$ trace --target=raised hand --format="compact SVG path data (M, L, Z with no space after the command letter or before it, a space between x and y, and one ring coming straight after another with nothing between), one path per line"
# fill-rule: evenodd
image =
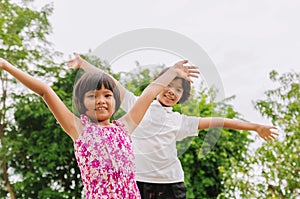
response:
M270 141L274 139L279 135L276 131L277 130L278 130L276 127L272 126L267 126L261 125L257 130L257 132L261 138L262 138L266 141Z
M80 56L79 54L75 53L73 53L75 57L75 58L70 60L67 62L67 66L72 69L76 69L80 68L80 67L84 61Z
M4 69L5 67L9 65L9 64L5 59L1 58L0 59L0 69Z
M200 73L197 66L185 66L184 64L188 63L188 61L186 60L185 60L177 62L172 68L176 71L177 74L185 79L190 82L193 82L190 77L198 78L198 74L200 74Z

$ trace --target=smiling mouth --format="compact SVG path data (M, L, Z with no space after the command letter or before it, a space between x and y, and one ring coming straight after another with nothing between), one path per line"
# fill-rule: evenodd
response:
M166 98L169 100L173 101L176 100L172 97L165 95L165 99Z
M95 110L107 110L107 108L103 107L98 107L100 108L95 108Z

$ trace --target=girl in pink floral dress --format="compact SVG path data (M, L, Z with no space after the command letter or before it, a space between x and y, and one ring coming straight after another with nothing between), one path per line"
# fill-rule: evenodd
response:
M0 70L5 70L30 89L41 96L61 126L74 142L74 148L86 195L87 199L124 198L140 198L135 180L133 160L132 144L129 135L139 124L152 101L164 87L165 87L177 76L181 76L191 82L190 77L197 77L198 71L195 66L184 66L186 60L178 62L160 77L153 82L145 89L140 97L130 111L123 116L117 121L110 122L111 117L120 106L120 95L117 83L106 73L95 71L86 73L80 77L74 88L74 93L73 97L77 110L81 117L79 118L69 110L50 87L26 73L20 70L5 60L0 57Z
M77 140L74 142L74 146L76 158L81 171L81 175L86 191L87 198L140 198L138 189L135 182L132 143L130 138L122 123L115 120L112 127L102 127L90 121L86 115L81 115L82 124L84 125L84 128Z

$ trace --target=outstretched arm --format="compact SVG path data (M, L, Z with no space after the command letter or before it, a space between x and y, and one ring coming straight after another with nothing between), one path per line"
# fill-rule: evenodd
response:
M0 69L6 70L9 73L22 83L24 85L34 92L41 96L55 117L62 127L73 140L77 139L77 134L75 122L75 117L71 111L66 107L56 94L51 88L51 87L36 79L30 75L22 71L11 64L5 60L1 58L0 59Z
M105 71L102 70L91 64L82 58L81 58L79 54L75 53L74 54L75 58L68 61L67 64L69 68L76 69L82 68L84 71L89 72L87 71L92 71L94 70L103 72L109 75L115 82L118 87L120 94L121 101L123 101L126 90L116 79Z
M196 66L185 66L183 65L187 63L187 60L185 60L177 63L169 69L162 75L150 84L145 88L141 95L135 103L132 108L123 118L121 118L127 125L129 132L131 132L135 129L142 119L145 113L153 100L163 89L165 87L177 76L180 76L191 82L193 81L189 78L192 77L198 77L199 71L198 71Z
M209 118L200 118L198 125L198 129L200 130L210 128L226 128L238 130L245 130L256 131L260 137L264 139L265 141L269 141L275 139L276 136L279 134L271 130L276 130L277 128L273 126L269 126L253 123L245 122L237 120L225 118L211 117L207 117Z

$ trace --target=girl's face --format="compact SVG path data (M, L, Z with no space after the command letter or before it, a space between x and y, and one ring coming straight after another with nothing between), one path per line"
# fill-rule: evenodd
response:
M182 79L175 79L164 89L161 91L157 97L157 100L164 106L170 107L178 103L178 102L181 98L183 94Z
M110 119L113 114L115 110L115 106L116 102L112 91L108 89L104 88L102 84L101 89L97 90L92 90L85 93L84 100L84 104L87 110L86 111L86 115L92 119L97 120L100 125L106 126L110 124Z

